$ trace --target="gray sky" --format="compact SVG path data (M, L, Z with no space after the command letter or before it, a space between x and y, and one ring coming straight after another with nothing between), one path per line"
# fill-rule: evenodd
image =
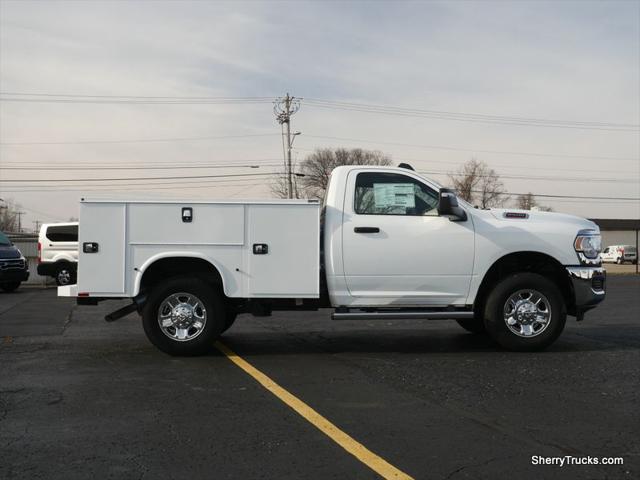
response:
M292 127L303 132L294 143L299 161L315 147L360 147L380 150L446 184L446 173L474 156L504 175L508 191L556 195L640 197L640 134L638 129L575 128L577 122L640 125L640 2L301 2L33 2L0 0L0 91L76 95L179 97L277 97L287 92L304 98L470 114L570 121L569 128L495 123L385 114L319 107L303 101ZM33 227L32 220L59 221L77 215L79 197L122 183L119 195L255 198L269 196L268 176L227 177L198 182L183 180L106 182L109 187L72 183L32 182L37 179L168 177L199 175L256 174L282 170L282 144L270 103L228 104L150 104L75 103L0 102L0 197L20 203L25 211L24 226ZM556 210L592 217L639 218L639 202L538 198ZM158 166L228 165L233 163L262 165L258 170L245 167L159 170ZM97 166L157 167L138 170L95 170ZM201 140L122 142L117 141L179 139L218 136ZM80 167L72 170L38 170L42 167ZM46 145L42 142L90 142Z

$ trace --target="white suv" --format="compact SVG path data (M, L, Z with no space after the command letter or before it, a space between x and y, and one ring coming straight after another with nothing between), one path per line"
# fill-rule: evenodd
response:
M615 245L613 246L607 246L601 254L602 261L620 264L626 262L637 263L637 250L635 246L629 245Z
M40 228L38 243L38 264L37 271L39 275L53 277L59 286L68 285L76 283L78 252L78 222L70 222L66 223L45 224Z

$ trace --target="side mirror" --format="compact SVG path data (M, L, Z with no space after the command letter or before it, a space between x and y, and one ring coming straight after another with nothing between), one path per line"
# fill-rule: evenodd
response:
M439 215L448 217L452 221L465 221L467 217L465 210L461 208L458 204L457 198L454 192L450 189L442 188L439 193L439 201L437 210Z

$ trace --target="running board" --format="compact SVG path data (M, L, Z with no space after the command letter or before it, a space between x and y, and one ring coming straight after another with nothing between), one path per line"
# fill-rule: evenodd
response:
M474 317L474 313L470 311L382 311L376 312L336 312L332 313L332 320L382 320L391 319L395 320L412 319L470 319Z

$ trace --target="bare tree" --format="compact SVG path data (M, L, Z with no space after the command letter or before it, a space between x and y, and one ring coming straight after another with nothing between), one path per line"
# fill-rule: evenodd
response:
M551 207L539 205L533 193L529 192L528 193L519 195L516 200L516 204L517 208L524 210L531 210L550 211L554 210Z
M533 194L530 192L528 193L519 195L516 200L516 204L517 208L524 210L531 210L537 203Z
M462 166L456 174L449 175L452 186L460 197L470 203L476 203L482 208L488 208L500 206L505 202L508 197L503 183L498 174L484 163L475 159L471 159Z
M288 198L288 178L286 172L275 177L270 186L271 191L274 196L278 198ZM293 198L301 198L300 189L298 185L298 176L294 174L292 177Z
M299 171L303 176L295 177L294 192L294 198L305 197L323 199L331 173L335 167L346 165L391 165L391 158L379 151L371 151L360 149L349 149L339 148L337 149L317 149L312 153L300 164ZM278 177L272 185L272 192L276 197L287 198L286 183L284 177Z
M15 204L12 200L2 202L4 203L0 205L0 231L7 232L18 232L18 213L20 210L20 206Z

